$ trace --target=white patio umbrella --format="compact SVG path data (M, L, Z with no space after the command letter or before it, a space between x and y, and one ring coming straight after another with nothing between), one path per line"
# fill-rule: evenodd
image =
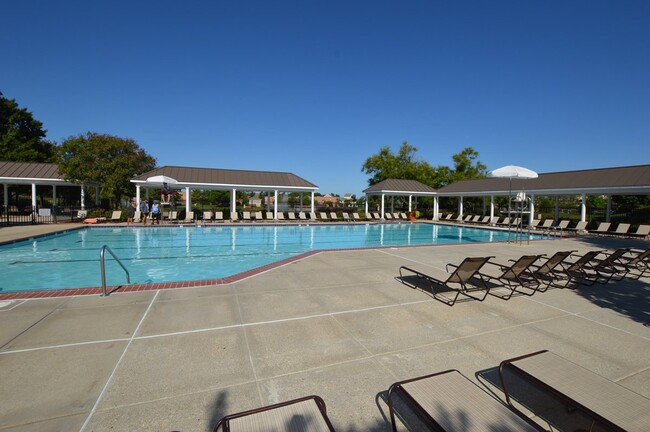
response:
M159 176L148 177L146 180L147 183L157 185L161 185L164 183L166 183L170 185L176 184L178 183L176 179L162 175L157 175Z
M531 179L538 178L538 174L534 171L527 168L522 167L513 165L509 165L494 170L489 172L489 177L504 178L509 178L509 189L508 212L508 217L510 217L511 211L511 202L512 180L513 178L524 179ZM510 224L508 224L508 236L510 240Z

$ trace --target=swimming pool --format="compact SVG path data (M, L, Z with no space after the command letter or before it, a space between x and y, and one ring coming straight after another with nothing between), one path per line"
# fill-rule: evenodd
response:
M312 251L328 249L344 249L474 242L507 241L508 232L480 228L418 223L389 224L257 225L182 227L89 227L0 246L0 293L20 291L55 290L70 288L97 287L101 285L99 257L101 247L106 244L120 259L130 272L132 284L144 284L225 278ZM107 285L121 285L125 283L125 274L110 256L106 254Z

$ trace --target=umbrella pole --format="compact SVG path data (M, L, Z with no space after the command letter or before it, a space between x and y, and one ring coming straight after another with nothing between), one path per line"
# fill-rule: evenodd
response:
M511 215L511 187L512 179L510 176L509 181L509 193L508 198L509 196L508 207L508 242L512 241L511 240L511 223L510 219Z

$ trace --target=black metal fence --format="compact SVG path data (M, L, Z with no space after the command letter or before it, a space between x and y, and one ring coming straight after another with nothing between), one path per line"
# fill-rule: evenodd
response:
M80 210L75 208L61 208L57 207L49 208L25 208L19 209L14 206L9 206L9 208L2 207L0 214L0 227L27 225L52 224L78 221L82 219L79 215Z

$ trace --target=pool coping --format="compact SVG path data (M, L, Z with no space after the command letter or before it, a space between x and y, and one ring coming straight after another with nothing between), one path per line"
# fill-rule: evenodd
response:
M324 252L340 252L360 250L375 250L400 248L439 247L453 245L458 245L458 243L446 244L397 245L356 248L322 249L306 252L223 278L144 284L118 285L106 286L106 296L116 293L124 293L170 289L190 288L231 284L302 259ZM50 290L18 291L14 292L0 293L0 300L16 300L50 298L89 295L103 295L103 287L84 287L82 288L69 288ZM123 225L104 225L100 227L79 226L55 232L25 237L2 242L0 246L26 240L57 235L84 228L95 229L102 229L120 227L126 227ZM509 243L506 241L498 242L471 242L471 244L496 244ZM501 230L493 227L476 227L472 228L490 229ZM541 238L530 240L534 241L549 240ZM228 226L248 226L240 224ZM281 224L277 226L286 226L289 224ZM270 223L263 226L272 226ZM419 223L406 221L406 223ZM424 223L432 223L428 221Z

